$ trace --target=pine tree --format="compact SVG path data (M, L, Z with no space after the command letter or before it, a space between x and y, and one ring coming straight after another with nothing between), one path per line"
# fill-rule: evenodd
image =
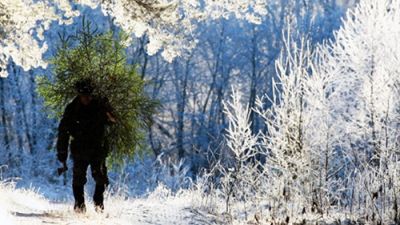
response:
M66 105L73 100L76 96L74 85L78 81L86 79L90 79L95 88L94 95L100 98L107 98L114 110L114 113L117 119L117 123L108 127L106 136L110 152L113 160L120 160L126 157L133 157L136 150L143 149L144 129L152 124L152 117L155 112L158 102L149 98L144 91L145 82L136 72L135 66L128 64L125 50L128 36L121 32L113 32L101 33L91 28L91 24L84 21L81 29L77 31L75 35L70 36L60 35L61 44L56 54L51 61L53 68L53 73L52 77L40 77L38 80L38 92L44 99L46 109L52 116L60 117Z

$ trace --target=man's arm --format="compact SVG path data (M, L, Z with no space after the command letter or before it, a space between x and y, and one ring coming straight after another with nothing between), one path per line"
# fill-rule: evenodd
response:
M107 118L107 121L112 124L117 123L117 120L114 114L114 110L110 103L109 104L109 100L106 98L104 98L103 101L103 106L104 106Z
M66 161L68 157L68 151L69 141L70 137L69 128L71 121L71 108L72 107L68 106L67 107L60 122L58 129L57 152L57 157L60 162L66 162Z

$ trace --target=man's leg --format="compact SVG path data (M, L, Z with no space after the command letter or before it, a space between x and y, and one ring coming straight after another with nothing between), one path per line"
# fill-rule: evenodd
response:
M74 209L77 212L85 212L86 210L84 196L84 186L87 182L86 175L87 168L89 164L87 161L83 160L74 160L73 173L73 192L75 200Z
M92 162L91 163L91 167L92 175L96 183L96 186L93 198L94 203L97 211L101 211L104 210L104 205L103 200L104 202L104 197L103 195L107 185L109 184L107 173L107 169L105 165L105 160L96 160Z

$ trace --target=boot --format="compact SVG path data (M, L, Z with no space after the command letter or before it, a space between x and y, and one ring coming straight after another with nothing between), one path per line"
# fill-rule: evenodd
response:
M105 190L105 185L103 184L97 184L95 190L94 194L93 199L95 206L96 213L97 212L103 212L104 208L104 199L103 195Z
M78 186L74 185L73 188L73 192L75 200L74 209L75 212L80 213L84 213L86 212L86 208L84 198L84 186Z
M86 213L86 208L85 203L81 203L75 202L74 207L74 211L77 213Z

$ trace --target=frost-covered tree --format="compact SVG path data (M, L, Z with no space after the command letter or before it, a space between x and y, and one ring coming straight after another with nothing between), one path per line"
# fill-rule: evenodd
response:
M112 17L114 23L127 32L139 37L146 34L148 38L147 52L152 55L162 50L163 57L170 62L177 56L182 55L184 51L192 49L196 43L192 36L192 31L196 29L195 22L210 18L217 18L226 17L232 14L256 23L260 20L258 16L266 14L265 2L257 0L237 2L213 1L206 1L202 4L195 1L184 1L154 0L150 1L136 0L103 1L95 0L78 0L74 1L62 0L50 1L46 0L34 1L18 1L3 1L0 5L0 36L3 40L0 44L2 55L0 60L1 76L7 76L6 64L11 57L16 64L27 70L33 67L46 67L46 63L41 57L48 49L42 33L49 28L52 21L57 21L61 23L70 24L73 18L80 15L79 11L74 9L76 4L93 8L100 7L104 14Z
M219 165L219 170L222 174L221 183L224 195L226 212L229 212L232 202L230 201L239 201L245 204L251 204L254 198L251 198L258 189L259 176L261 175L258 170L258 162L252 160L258 152L257 145L257 138L259 137L253 135L251 129L250 115L251 109L248 105L243 105L241 101L241 94L233 90L231 102L224 102L224 113L226 114L229 125L226 130L226 144L227 150L222 158L223 162Z
M348 180L346 185L352 196L348 203L346 200L343 204L352 206L357 199L358 204L363 204L366 213L372 216L375 221L386 221L389 214L385 214L386 200L389 192L393 196L397 196L398 187L393 186L393 178L396 173L393 169L397 167L398 125L399 114L398 109L398 91L396 87L399 81L399 75L397 67L399 50L397 43L400 34L399 27L395 25L399 23L399 1L380 1L370 0L363 1L353 10L349 12L343 26L335 35L336 41L326 46L329 55L323 58L321 64L322 71L335 79L330 82L331 92L328 98L331 103L330 109L335 119L340 126L335 126L334 131L341 141L336 146L347 160L344 166ZM394 204L398 200L395 198L390 200L388 205Z
M57 14L53 4L48 1L39 1L5 0L0 3L0 54L0 76L3 77L7 76L7 64L11 60L25 70L35 67L46 67L47 63L42 59L42 55L47 51L47 44L41 42L44 40L44 31L48 29L52 21L58 21L62 24L70 24L70 18L79 14L75 11L74 11L69 7L59 8L59 10L67 10L64 16L61 14Z
M309 140L310 124L311 116L308 111L309 104L306 93L313 67L311 46L302 38L298 43L291 38L295 36L291 31L290 26L286 33L285 46L280 58L276 63L277 77L273 82L273 95L267 98L272 104L272 107L265 109L265 102L262 98L257 100L257 111L264 119L267 131L263 136L261 144L266 149L268 156L265 166L266 173L270 180L270 199L274 199L274 203L279 205L273 209L273 215L278 215L281 211L290 218L296 218L297 214L312 211L315 204L313 200L313 190L316 185L316 168L314 167L316 154L315 149L313 149ZM281 205L277 202L285 202Z

